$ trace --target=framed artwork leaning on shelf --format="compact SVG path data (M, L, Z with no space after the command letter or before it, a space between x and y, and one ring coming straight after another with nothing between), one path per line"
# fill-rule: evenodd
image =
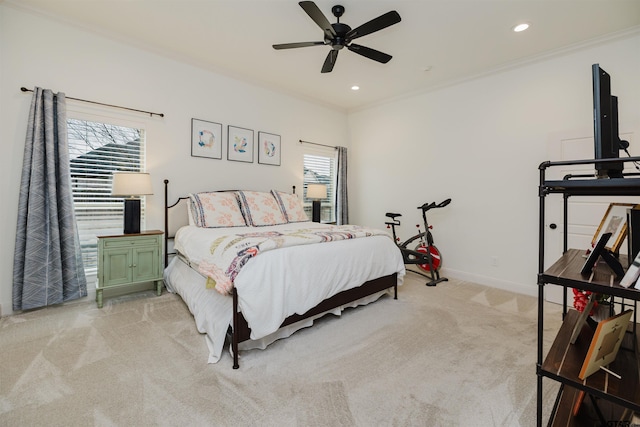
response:
M611 237L611 233L606 233L601 235L598 242L589 255L581 270L581 274L584 278L590 276L599 258L601 257L615 274L617 280L622 279L625 273L620 261L605 247Z
M620 282L620 285L629 288L635 285L637 281L640 276L640 252L639 252L623 277Z
M583 327L586 322L589 315L594 305L596 299L597 293L591 293L587 303L580 314L572 332L570 340L571 345L575 343Z
M611 233L612 235L606 249L614 253L618 253L621 245L627 235L628 230L626 218L627 218L627 209L632 208L637 205L632 204L618 203L611 203L608 207L591 242L592 247L596 245L600 238L605 233Z
M584 362L578 377L582 380L608 365L615 360L617 354L621 344L633 311L630 309L619 314L599 322L593 337Z
M611 233L603 233L599 238L597 243L590 253L581 270L581 275L586 276L590 275L598 259L603 253L606 249L604 248L611 237Z

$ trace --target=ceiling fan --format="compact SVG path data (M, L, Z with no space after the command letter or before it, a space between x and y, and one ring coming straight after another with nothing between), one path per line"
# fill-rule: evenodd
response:
M278 50L323 45L330 45L331 49L324 62L321 72L327 73L333 70L340 50L345 47L351 51L368 58L386 64L393 57L383 52L350 42L355 39L373 33L402 21L400 15L395 11L391 11L369 21L354 29L344 23L340 23L340 18L346 9L340 5L333 6L332 13L337 19L337 23L331 24L313 1L302 1L298 3L309 16L324 32L324 41L289 43L272 45L274 49Z

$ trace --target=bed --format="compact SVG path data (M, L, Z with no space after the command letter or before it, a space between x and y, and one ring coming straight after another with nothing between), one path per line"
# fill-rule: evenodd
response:
M192 314L199 332L204 333L209 352L208 363L217 363L221 358L228 335L234 370L239 367L239 351L266 347L277 339L286 338L299 329L311 326L314 320L329 313L338 315L346 308L369 304L385 294L392 294L397 300L397 287L402 284L405 271L401 254L388 234L384 231L354 226L339 226L314 223L308 220L297 195L283 192L225 191L203 192L180 197L172 204L168 203L168 180L165 180L165 285L169 291L180 295Z

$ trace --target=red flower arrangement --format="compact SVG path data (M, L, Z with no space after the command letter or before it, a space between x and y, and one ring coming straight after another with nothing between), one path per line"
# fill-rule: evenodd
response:
M585 308L592 293L591 291L586 291L573 288L574 300L573 304L574 308L580 312L583 312ZM595 310L599 303L605 302L609 297L608 295L596 294L596 298L593 306L589 314L589 315L593 315Z

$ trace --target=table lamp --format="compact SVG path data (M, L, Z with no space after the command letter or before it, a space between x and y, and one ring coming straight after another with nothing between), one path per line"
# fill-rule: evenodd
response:
M309 184L307 188L307 198L312 200L312 222L320 222L321 200L327 198L327 188L325 184Z
M140 199L136 196L149 195L153 194L150 176L148 173L130 172L113 172L112 190L111 195L124 197L124 234L133 234L140 233Z

